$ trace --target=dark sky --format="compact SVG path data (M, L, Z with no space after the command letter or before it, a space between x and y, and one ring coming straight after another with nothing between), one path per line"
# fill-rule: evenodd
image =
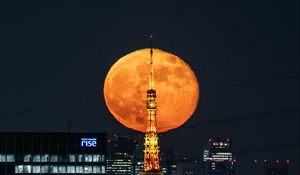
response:
M299 19L299 2L295 0L284 1L274 0L257 0L235 1L230 0L188 1L179 0L157 1L102 1L14 1L0 2L0 82L0 131L46 131L51 132L67 130L66 124L69 119L73 122L72 130L77 132L100 131L112 133L135 133L118 124L110 115L105 105L102 92L104 79L110 67L117 59L130 52L149 46L149 35L154 34L154 46L179 56L189 64L195 72L200 83L200 102L194 116L187 122L186 126L161 135L161 144L175 149L181 155L201 157L202 145L210 137L227 137L232 139L237 161L237 174L247 175L252 159L289 159L293 161L291 170L293 175L300 174L299 165L300 122L299 115L300 98Z

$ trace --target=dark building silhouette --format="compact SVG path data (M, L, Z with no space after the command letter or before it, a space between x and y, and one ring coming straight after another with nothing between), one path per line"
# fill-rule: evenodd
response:
M107 168L107 174L112 175L132 175L133 173L133 152L135 148L135 144L134 140L130 138L125 136L120 136L119 138L116 134L113 139L109 139L108 143L108 147Z
M134 154L133 152L134 157L133 168L134 168L133 173L134 171L133 175L139 175L144 169L144 155L143 151L144 147L142 137L140 136L137 140L135 147Z
M208 143L204 145L203 156L203 175L234 175L235 159L233 159L232 152L232 144L230 140L226 139L217 138L215 139L209 139Z
M175 175L202 175L201 159L200 161L199 158L188 158L184 157L184 158L178 160L176 166L177 166L176 172L177 174Z
M250 166L252 166L251 170L252 170L251 174L262 175L288 175L289 173L289 169L291 162L290 160L254 160L254 163Z
M166 148L162 147L160 150L160 156L161 170L164 174L165 175L176 175L176 155L172 149L168 148Z
M23 174L58 174L62 175L67 174L75 174L79 175L84 174L106 174L106 133L0 133L0 174L6 175Z

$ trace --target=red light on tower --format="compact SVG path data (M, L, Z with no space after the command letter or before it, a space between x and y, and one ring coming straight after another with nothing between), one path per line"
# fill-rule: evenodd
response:
M286 163L290 164L288 163L292 162L290 160L286 160Z
M279 162L279 160L276 160L277 165Z
M209 138L209 142L213 141L211 140L213 139Z
M257 163L257 160L254 160L254 163Z
M268 162L266 161L268 160L264 160L264 163Z

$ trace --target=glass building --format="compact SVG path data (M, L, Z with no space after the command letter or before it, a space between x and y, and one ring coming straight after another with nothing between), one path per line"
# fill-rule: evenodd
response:
M209 139L209 142L204 146L203 155L203 175L212 175L210 174L217 175L234 175L235 160L233 159L232 152L232 148L231 141L228 139L215 138L217 139Z
M106 174L106 133L0 133L0 174L6 175L25 174L58 174L62 175L67 174L75 174L79 175L84 174Z

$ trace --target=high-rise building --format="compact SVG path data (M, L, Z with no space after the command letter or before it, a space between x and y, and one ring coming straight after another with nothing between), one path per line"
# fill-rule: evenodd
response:
M125 153L117 152L119 153L115 153L113 157L107 159L107 174L110 175L133 175L133 165L132 163L133 159L132 155Z
M160 153L160 157L161 171L162 171L164 175L176 175L176 156L173 150L169 148L167 148L161 147Z
M290 160L254 160L254 163L252 163L251 168L251 174L262 175L288 175L291 162Z
M215 138L217 139L209 139L209 142L204 146L203 155L203 174L206 175L234 175L235 163L236 162L232 155L232 148L231 141L228 139Z
M75 174L79 175L84 174L106 174L106 133L0 133L0 175L31 174L58 174L62 175L67 174Z
M133 154L134 158L133 165L133 169L134 175L140 175L140 174L144 169L144 163L143 146L143 142L140 137L136 143L136 146Z
M108 145L107 167L107 174L112 175L118 175L116 174L123 175L133 175L133 152L135 147L135 143L132 139L123 136L119 137L115 135L115 138L109 140Z
M176 167L176 175L202 175L201 169L202 170L201 164L201 160L197 158L188 158L184 157L183 159L179 159L177 162Z

